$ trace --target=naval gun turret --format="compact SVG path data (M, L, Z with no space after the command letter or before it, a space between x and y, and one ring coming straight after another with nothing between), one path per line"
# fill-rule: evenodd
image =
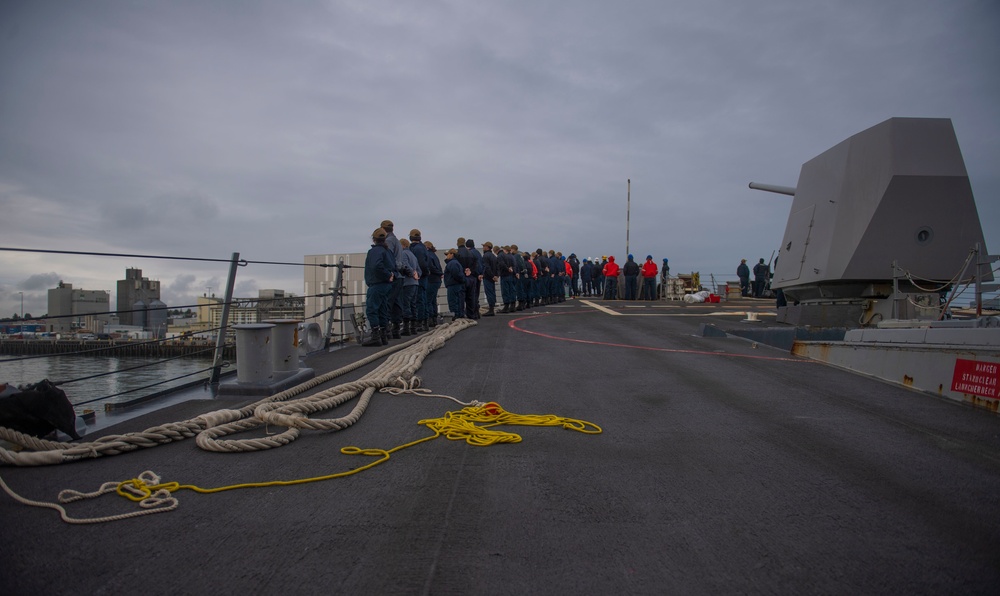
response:
M794 196L796 189L793 187L782 186L751 182L748 188L792 196Z
M790 306L779 310L778 320L794 324L857 327L888 318L937 317L940 293L977 275L978 257L987 255L981 224L967 173L951 120L923 118L891 118L851 137L803 164L796 188L750 183L750 188L794 196L771 285L782 290ZM992 281L988 266L979 281Z

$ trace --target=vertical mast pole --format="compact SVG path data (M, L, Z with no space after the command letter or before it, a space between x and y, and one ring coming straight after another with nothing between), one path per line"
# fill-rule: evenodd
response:
M629 247L630 245L629 239L630 215L630 179L627 179L627 209L626 232L626 255L630 253Z

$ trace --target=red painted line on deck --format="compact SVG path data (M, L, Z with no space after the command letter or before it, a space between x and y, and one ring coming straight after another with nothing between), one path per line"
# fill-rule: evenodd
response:
M789 357L780 357L749 355L723 352L714 352L665 348L589 340L562 337L529 330L519 327L517 323L537 318L558 315L585 314L581 312L564 312L562 313L543 313L521 317L508 321L508 326L516 331L548 339L600 346L613 347L673 353L740 358L801 363L816 363L812 360Z

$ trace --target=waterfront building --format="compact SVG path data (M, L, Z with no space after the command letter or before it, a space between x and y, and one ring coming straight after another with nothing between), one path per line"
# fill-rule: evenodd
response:
M259 321L263 321L275 319L289 319L300 320L304 319L305 298L301 296L296 296L279 289L265 289L259 290L256 306Z
M115 324L108 324L105 329L105 335L112 339L152 340L151 333L140 326Z
M342 260L345 266L343 270L343 306L353 306L356 313L364 313L363 305L367 288L364 282L364 265L367 252L312 255L305 255L304 260L304 291L305 297L304 314L307 319L318 323L322 330L328 329L329 310L333 305L333 296L329 295L336 286L338 269L335 265ZM334 320L347 318L335 314Z
M258 298L234 298L229 310L228 324L230 328L234 325L255 323L272 319L288 319L303 320L305 298L288 294L283 290L269 289L259 290ZM224 304L224 298L214 295L203 294L197 298L196 319L186 320L181 324L170 324L166 330L168 337L190 335L195 336L214 337L217 331L222 325L222 315Z
M49 332L58 333L73 333L85 329L93 333L103 333L103 327L110 319L110 292L106 290L92 290L74 289L71 284L60 281L57 287L48 290L48 318L46 322Z
M117 309L119 313L120 323L124 325L139 325L149 328L145 319L145 309L149 307L153 301L160 301L160 282L143 277L141 269L127 268L125 272L125 280L117 280Z

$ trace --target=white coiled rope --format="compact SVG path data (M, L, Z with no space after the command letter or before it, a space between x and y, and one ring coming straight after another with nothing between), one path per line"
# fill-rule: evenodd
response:
M415 374L428 354L441 347L458 332L476 324L472 319L460 319L451 323L438 326L418 338L387 348L351 364L254 403L238 410L223 409L207 413L186 421L160 425L140 432L106 436L87 443L63 443L39 439L0 426L0 438L25 449L20 451L0 448L0 463L21 466L50 465L119 454L195 437L199 448L221 452L240 452L257 451L283 446L295 440L302 429L325 431L341 430L354 424L365 411L375 391L387 387L397 387L411 390L419 386L419 378ZM388 357L381 365L358 380L342 384L307 397L291 400L295 396L383 358ZM310 415L341 405L359 396L358 402L347 416L330 419L309 418ZM283 432L258 438L238 439L221 439L226 436L254 429L265 425L286 428Z

